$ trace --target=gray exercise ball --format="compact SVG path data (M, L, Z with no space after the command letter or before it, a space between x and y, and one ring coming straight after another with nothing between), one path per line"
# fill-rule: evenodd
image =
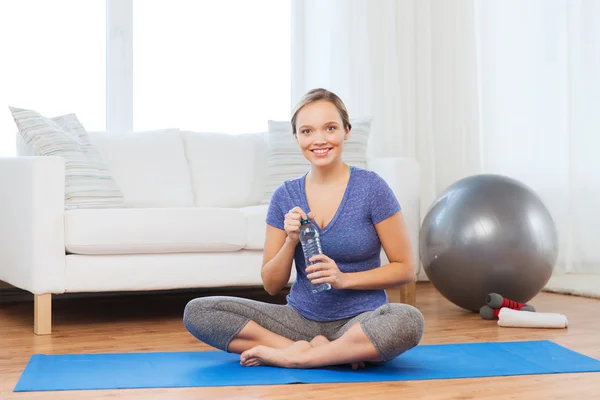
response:
M419 250L425 272L436 289L449 301L462 308L475 312L479 311L489 293L497 293L509 299L519 302L528 302L540 292L551 277L558 254L558 238L553 219L541 200L530 188L514 179L495 174L482 174L461 179L442 192L428 210L421 227Z

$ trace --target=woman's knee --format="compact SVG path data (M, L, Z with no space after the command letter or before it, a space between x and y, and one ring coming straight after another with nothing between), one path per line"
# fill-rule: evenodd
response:
M407 328L410 327L410 328L406 330L407 340L411 343L413 347L417 346L420 342L422 338L424 331L424 327L425 323L423 314L416 307L409 305L405 305L404 310L405 314L404 316L406 323Z
M189 331L194 328L194 326L198 325L198 319L202 317L203 313L211 308L206 304L205 298L197 298L192 300L187 303L184 309L183 316L183 321L185 328Z
M368 331L367 335L373 342L378 351L383 362L388 362L419 344L422 338L424 330L424 318L421 312L417 308L410 305L397 303L393 303L382 307L379 314L380 318L376 318L370 321L368 320L363 321L363 328Z
M424 331L424 323L425 325L424 317L420 310L413 306L408 304L392 303L389 310L390 314L395 315L396 330L406 344L408 344L412 347L416 346L421 341Z
M188 331L196 336L198 332L202 327L211 326L210 324L215 322L213 320L217 312L216 305L220 302L224 300L224 298L220 296L214 296L212 297L204 297L193 299L186 304L183 314L183 322L185 327Z

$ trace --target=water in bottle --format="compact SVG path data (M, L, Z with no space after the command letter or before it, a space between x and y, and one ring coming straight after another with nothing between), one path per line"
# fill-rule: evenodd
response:
M323 254L318 230L316 226L312 223L310 219L303 219L301 222L301 226L299 232L299 239L301 243L306 264L306 267L320 261L310 262L309 259L315 255L319 254ZM330 283L323 283L315 285L311 283L311 290L313 293L317 293L328 290L332 287Z

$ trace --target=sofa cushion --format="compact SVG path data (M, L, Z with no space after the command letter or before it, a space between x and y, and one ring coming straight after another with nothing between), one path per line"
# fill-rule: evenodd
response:
M213 208L128 208L122 209L72 210L65 212L65 235L66 251L70 253L83 254L147 254L185 252L216 252L235 251L243 248L246 240L247 216L239 209Z
M264 191L266 176L267 148L266 133L250 133L236 134L182 131L182 136L191 173L196 206L219 207L239 207L259 204Z
M93 144L107 162L109 170L122 191L126 207L190 207L194 205L194 200L189 170L180 133L178 129L167 129L154 131L128 133L124 132L89 132Z
M17 140L17 146L21 152L24 147L29 155L38 156L57 156L63 158L65 163L65 209L92 208L105 208L122 207L124 203L122 192L115 182L108 169L105 162L92 144L88 133L74 113L51 118L45 117L33 110L9 107L22 140Z
M245 249L250 250L264 250L264 242L266 234L266 218L268 209L268 205L259 205L255 206L244 207L239 210L243 211L247 219L247 227L245 243Z
M103 256L67 255L65 265L65 292L95 292L165 290L185 288L201 288L237 286L262 286L261 271L262 251L242 251L233 252L163 254L153 255L107 255ZM289 282L294 282L296 275L293 269Z

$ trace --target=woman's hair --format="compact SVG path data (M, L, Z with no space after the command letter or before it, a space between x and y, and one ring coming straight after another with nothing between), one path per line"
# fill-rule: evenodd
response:
M292 132L295 136L297 134L296 130L297 114L303 107L311 103L322 100L328 101L335 105L338 110L342 120L344 128L351 129L348 112L344 103L335 93L322 88L317 88L311 90L304 94L294 108L292 118L291 117Z

